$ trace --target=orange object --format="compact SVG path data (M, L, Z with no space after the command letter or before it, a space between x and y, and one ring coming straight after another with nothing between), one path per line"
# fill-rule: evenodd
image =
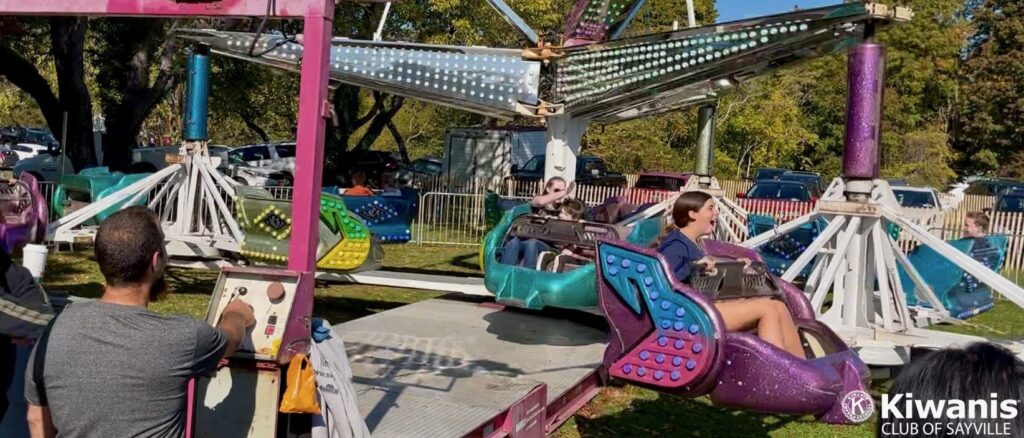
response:
M279 411L283 413L295 413L320 414L320 409L316 397L317 386L313 369L308 357L304 354L296 354L292 359L287 372L286 389L280 405Z
M374 196L376 195L372 190L360 185L361 186L355 186L346 190L343 194L343 196Z

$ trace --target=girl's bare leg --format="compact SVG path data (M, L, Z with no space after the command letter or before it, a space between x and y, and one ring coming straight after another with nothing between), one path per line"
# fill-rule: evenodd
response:
M805 357L796 327L785 304L775 300L764 298L716 302L715 305L722 316L728 331L747 331L756 328L758 336L767 342L800 358Z
M717 302L714 304L723 318L727 331L747 331L756 328L758 336L767 342L780 348L787 349L781 325L781 320L775 308L770 304L768 299L748 299Z
M781 326L787 351L802 359L806 359L806 355L804 351L799 333L788 307L783 302L776 300L770 300L775 307L780 316Z

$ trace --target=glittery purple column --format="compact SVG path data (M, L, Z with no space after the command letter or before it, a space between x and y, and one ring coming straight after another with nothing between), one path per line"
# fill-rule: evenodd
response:
M879 176L880 157L881 113L884 84L884 49L881 45L873 43L862 43L852 48L849 52L847 118L846 131L844 144L843 177L855 179L873 179Z

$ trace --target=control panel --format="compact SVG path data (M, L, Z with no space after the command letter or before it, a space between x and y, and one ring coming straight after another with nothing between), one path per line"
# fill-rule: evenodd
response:
M209 305L206 321L215 326L220 320L224 309L230 301L237 299L249 304L253 310L256 322L254 326L250 328L234 356L238 358L268 361L277 361L282 345L290 345L291 339L286 339L286 327L293 317L303 317L300 309L311 308L312 302L296 307L296 294L300 277L298 273L288 271L253 268L236 268L232 267L222 270ZM309 337L308 325L304 330L305 338ZM292 331L299 334L304 331Z

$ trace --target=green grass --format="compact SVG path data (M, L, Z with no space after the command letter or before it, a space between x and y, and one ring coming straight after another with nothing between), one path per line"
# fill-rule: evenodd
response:
M790 417L759 414L713 407L706 397L690 399L660 393L628 385L613 385L603 389L600 394L552 435L559 438L653 435L689 437L789 437L823 438L874 437L874 423L856 426L835 426L819 423L811 417ZM441 295L436 293L394 288L357 285L321 284L316 289L316 313L335 324ZM478 247L406 244L385 246L385 268L396 270L458 274L479 274ZM97 297L102 293L102 278L88 248L74 252L51 253L43 283L50 289L65 290L76 296ZM168 274L171 295L151 306L155 311L203 317L217 276L215 272L171 269ZM1003 339L1024 339L1024 312L1005 299L998 299L994 309L972 319L965 325L942 325L936 329ZM890 382L881 382L871 390L877 395ZM1014 275L1008 277L1023 282L1024 276Z

